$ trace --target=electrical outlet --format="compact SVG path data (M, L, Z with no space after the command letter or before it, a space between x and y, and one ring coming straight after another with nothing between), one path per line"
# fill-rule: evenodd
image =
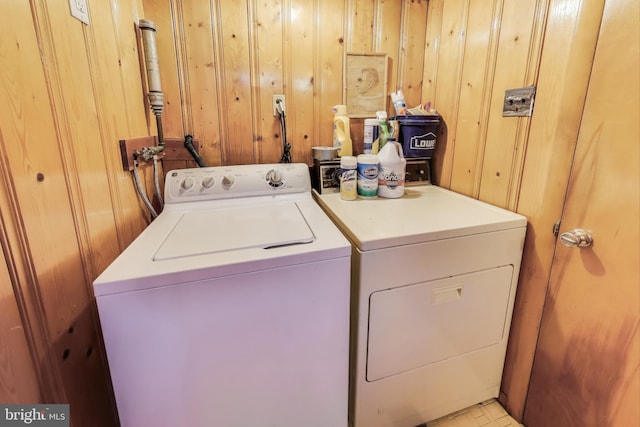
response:
M69 0L71 11L72 16L73 16L87 25L89 25L89 18L88 11L87 0Z
M285 106L285 95L283 94L279 94L277 95L273 95L273 100L272 104L273 108L273 114L274 116L278 116L278 111L276 106L279 100L283 111L286 111Z

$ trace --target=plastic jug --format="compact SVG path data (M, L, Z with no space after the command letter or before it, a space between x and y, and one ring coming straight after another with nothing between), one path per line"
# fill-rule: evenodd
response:
M346 110L346 105L337 105L332 108L334 113L333 124L333 146L338 148L338 156L352 156L352 142L350 134L350 122Z
M406 160L403 155L402 146L391 138L382 148L378 154L379 163L378 186L377 196L387 198L398 198L404 196L404 189L406 165Z

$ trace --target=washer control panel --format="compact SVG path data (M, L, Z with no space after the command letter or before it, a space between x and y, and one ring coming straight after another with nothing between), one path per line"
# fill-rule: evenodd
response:
M194 200L207 200L304 192L309 192L311 188L309 170L308 166L303 163L292 163L288 164L267 164L226 166L170 170L165 177L165 203L179 203Z

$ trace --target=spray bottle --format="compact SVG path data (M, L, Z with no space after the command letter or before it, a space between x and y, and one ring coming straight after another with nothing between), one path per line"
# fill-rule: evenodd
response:
M387 115L386 111L376 111L376 118L378 125L377 139L374 140L372 147L372 154L377 154L386 142L389 135L387 120Z

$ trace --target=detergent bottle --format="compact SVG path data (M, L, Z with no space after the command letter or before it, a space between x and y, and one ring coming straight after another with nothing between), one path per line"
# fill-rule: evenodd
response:
M398 198L404 196L404 191L406 164L406 160L403 155L402 146L393 139L389 139L378 154L379 163L378 186L377 196L387 198Z
M352 142L350 134L350 123L348 115L347 117L346 105L337 105L332 108L334 113L333 124L333 146L338 148L338 156L352 156Z

